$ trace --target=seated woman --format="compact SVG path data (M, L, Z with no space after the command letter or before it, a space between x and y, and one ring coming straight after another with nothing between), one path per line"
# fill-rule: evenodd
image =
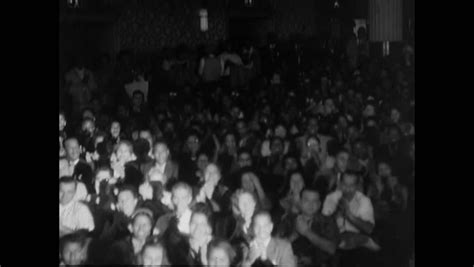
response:
M111 158L111 166L113 170L113 178L108 183L115 184L119 187L123 185L129 185L134 186L138 190L139 186L143 180L143 176L139 169L133 162L136 158L136 157L133 151L133 147L131 143L127 141L121 141L116 148Z
M300 199L300 195L301 191L305 186L305 182L301 172L295 171L290 174L290 180L287 186L287 192L283 198L279 202L285 213L295 213L295 214L299 212Z
M213 239L209 244L207 250L207 261L209 267L227 267L236 266L236 263L234 262L236 254L233 248L230 243L222 239Z

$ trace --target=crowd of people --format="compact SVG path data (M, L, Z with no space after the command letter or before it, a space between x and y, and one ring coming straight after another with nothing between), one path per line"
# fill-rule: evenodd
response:
M155 63L136 59L132 53L121 53L116 63L104 56L97 67L87 66L78 58L61 80L59 121L60 265L110 264L156 266L342 266L408 266L408 260L414 258L414 73L413 48L407 45L401 56L382 58L371 56L364 40L351 37L344 45L336 45L331 39L310 47L308 39L286 44L270 37L267 45L257 48L249 43L208 46L200 55L182 47L167 50ZM149 91L136 90L128 95L124 86L134 81L149 81Z

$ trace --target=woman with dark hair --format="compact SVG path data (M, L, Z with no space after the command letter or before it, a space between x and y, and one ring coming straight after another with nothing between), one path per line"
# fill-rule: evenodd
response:
M300 199L300 195L302 190L305 186L305 181L301 172L299 171L295 171L289 174L289 178L290 176L289 182L286 186L286 192L283 198L281 198L279 202L285 213L295 213L295 214L299 212Z
M213 239L209 244L207 250L207 259L209 267L228 267L235 266L235 261L236 253L234 249L229 242L223 239Z

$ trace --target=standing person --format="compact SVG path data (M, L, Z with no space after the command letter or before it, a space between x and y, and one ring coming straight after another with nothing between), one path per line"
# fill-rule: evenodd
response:
M221 58L217 57L215 52L216 48L215 46L208 46L206 49L206 55L200 59L199 68L198 72L201 77L202 81L208 86L212 86L216 84L220 79L223 72L222 67Z
M111 157L111 166L113 170L113 179L108 182L115 184L119 187L123 185L128 185L133 186L137 190L142 182L143 176L138 167L133 161L137 158L136 157L133 151L133 147L131 143L127 141L121 141L116 148L114 153Z
M81 60L77 60L73 67L70 71L65 74L66 87L72 99L72 109L74 116L79 116L81 111L88 105L91 99L93 92L97 89L97 85L95 81L93 73L88 69L85 66L84 62Z

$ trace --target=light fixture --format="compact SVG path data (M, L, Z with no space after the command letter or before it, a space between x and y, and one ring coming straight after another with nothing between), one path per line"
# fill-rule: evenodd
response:
M199 10L200 24L200 29L203 33L204 32L208 30L208 13L206 9L201 9Z
M69 7L72 8L79 8L79 0L67 0L68 4Z
M340 5L338 1L339 0L335 0L334 4L334 8L339 8L340 6Z

